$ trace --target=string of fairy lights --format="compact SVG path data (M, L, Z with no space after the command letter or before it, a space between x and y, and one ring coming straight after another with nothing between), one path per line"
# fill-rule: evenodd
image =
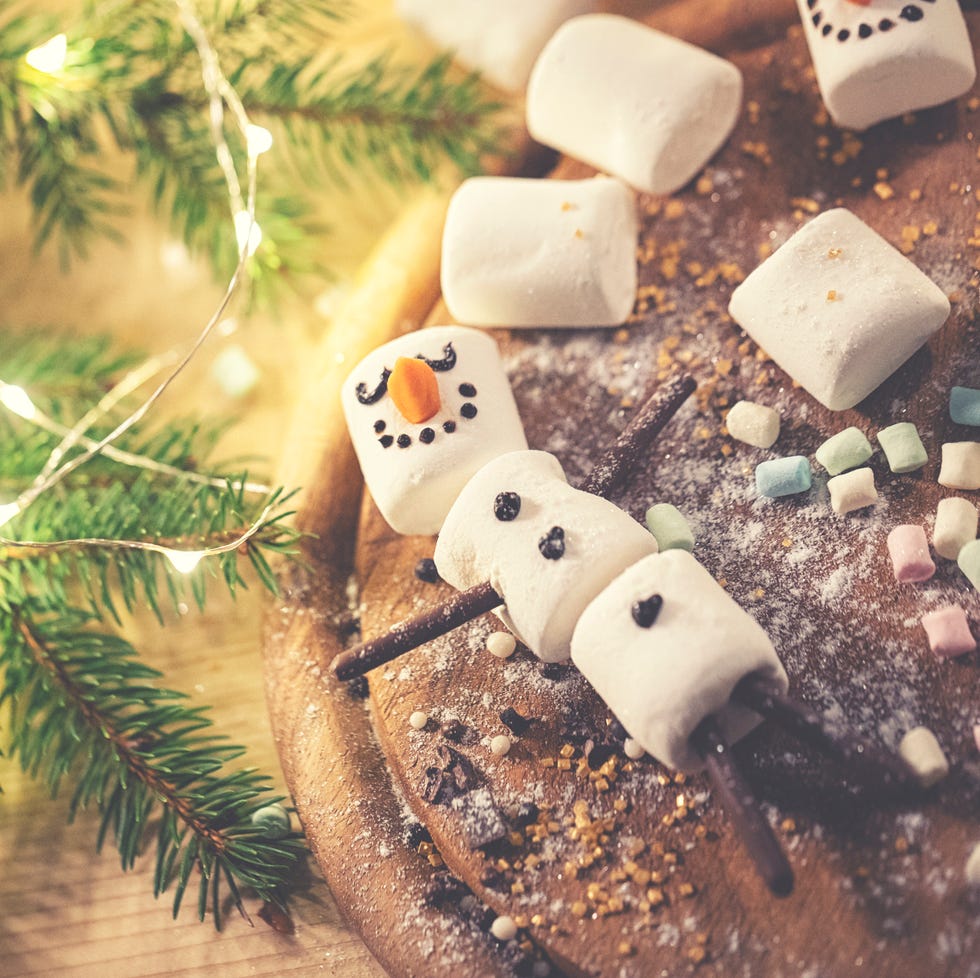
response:
M258 157L272 147L271 132L252 123L235 89L224 75L216 52L191 0L175 0L181 23L194 44L200 61L202 80L208 100L209 125L216 158L226 185L239 250L238 262L213 313L185 353L171 352L155 356L128 373L69 429L41 411L24 388L0 380L0 406L24 420L61 437L35 479L13 500L0 503L0 530L77 469L99 454L123 464L209 486L269 496L273 488L257 482L224 480L163 464L153 459L118 449L113 444L127 431L139 423L187 367L222 320L246 274L247 263L263 239L255 215ZM232 540L202 549L178 549L147 540L82 538L47 541L19 540L0 535L0 547L26 551L60 551L85 547L163 554L177 571L190 574L203 559L238 549L260 531L275 504L269 503L249 526ZM69 54L68 36L61 32L25 54L25 63L35 71L50 77L54 85L65 80ZM141 403L106 435L96 440L87 434L125 399L161 375L157 384ZM247 148L244 180L240 176L225 132L230 121ZM83 450L66 459L75 447Z

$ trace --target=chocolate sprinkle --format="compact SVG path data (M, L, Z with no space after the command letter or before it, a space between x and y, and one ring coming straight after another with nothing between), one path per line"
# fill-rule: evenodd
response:
M411 444L411 437L406 434L400 434L397 439L397 443L398 447L403 448L408 448Z
M458 391L463 397L470 398L476 396L477 391L474 385L470 383L463 383L459 385Z
M544 558L550 560L557 560L562 558L565 553L564 529L559 526L554 526L538 542L538 549Z
M527 732L531 725L531 720L521 715L517 710L512 707L508 707L499 714L501 720L514 734L519 736Z
M460 408L460 414L467 419L472 419L477 415L478 411L475 405L469 402L464 402Z
M456 431L456 425L455 421L448 420L443 423L443 428L444 432L448 434Z
M495 498L494 503L494 515L499 521L508 522L515 520L520 513L521 505L521 497L517 492L500 492Z
M434 561L432 558L421 558L416 564L414 570L415 577L419 580L426 583L438 583L441 579Z
M378 419L374 424L374 431L379 434L385 431L386 425L386 421Z
M390 435L384 435L378 440L381 446L386 449L390 447L394 442L394 438Z
M663 605L663 598L658 594L653 594L647 598L634 602L631 609L632 616L637 625L644 629L649 628L656 622Z

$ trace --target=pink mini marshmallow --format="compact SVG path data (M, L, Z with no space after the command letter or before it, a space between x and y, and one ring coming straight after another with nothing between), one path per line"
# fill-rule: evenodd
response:
M887 544L894 570L895 579L901 583L921 582L930 579L935 572L935 564L931 558L926 534L922 526L909 524L896 527L888 534Z
M974 740L979 753L980 751L980 723L976 723L973 728Z
M969 625L965 611L959 605L948 605L922 616L921 622L926 632L931 650L937 657L946 658L954 657L973 651L978 647ZM978 728L974 729L975 736Z

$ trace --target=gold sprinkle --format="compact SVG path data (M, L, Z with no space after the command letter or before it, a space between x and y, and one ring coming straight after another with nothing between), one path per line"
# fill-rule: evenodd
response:
M782 547L787 548L791 547L793 542L791 538L785 537L781 542Z
M924 223L921 230L924 235L929 236L935 235L938 231L938 225L936 221L931 220Z
M688 882L683 882L678 887L678 891L681 896L685 898L693 897L696 891L694 885Z
M544 917L540 914L533 914L530 919L530 923L532 926L539 927L544 923Z
M695 187L697 193L702 196L706 196L712 192L714 188L713 180L707 175L702 175L697 181Z
M684 794L680 794L676 796L675 803L677 808L682 808L686 807L686 800Z
M577 239L584 239L585 235L582 229L577 228L574 233L574 237Z
M574 755L575 751L575 747L570 744L564 744L561 748L559 752L560 757L565 758L570 758Z
M584 917L587 912L588 908L584 902L579 900L572 903L570 911L573 915L580 918Z
M666 220L674 220L680 218L685 212L685 206L683 202L679 200L669 200L664 207L663 213Z
M828 250L828 258L833 259L839 258L844 249L837 247L833 247Z
M575 205L569 201L563 201L561 205L561 210L565 212L575 209Z
M525 891L524 883L518 880L511 884L510 890L512 894L517 895L523 894Z
M894 190L891 185L883 181L879 181L873 187L875 194L882 200L888 200L894 196Z
M626 941L622 941L617 946L617 953L621 956L630 956L635 953L632 945Z
M894 845L896 852L903 854L908 852L910 847L909 839L901 836L896 839Z
M909 193L909 200L913 202L917 202L921 200L923 193L920 188L913 188Z
M826 301L833 302L838 301L838 292L833 289L827 291Z
M780 827L783 832L790 834L797 832L797 824L794 818L790 817L785 817L780 824Z
M698 965L702 964L707 958L707 950L702 946L696 946L689 949L686 953L687 957L693 964Z
M513 917L514 922L517 927L525 930L529 924L529 920L527 916L523 914L518 914Z
M659 888L652 888L647 890L646 897L647 902L653 907L661 906L665 901L665 896L663 891Z

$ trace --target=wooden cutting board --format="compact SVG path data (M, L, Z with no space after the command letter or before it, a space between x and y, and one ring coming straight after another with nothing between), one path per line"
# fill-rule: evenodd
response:
M360 484L342 431L310 419L338 416L331 398L350 365L389 334L418 324L435 299L440 200L424 202L389 239L336 346L324 352L324 377L288 438L307 490L299 523L319 536L308 544L310 568L289 578L284 602L270 619L266 661L270 705L286 773L314 850L339 899L391 974L497 974L512 966L481 933L476 911L455 919L423 905L435 869L406 826L423 819L445 861L497 912L527 917L530 933L567 971L594 974L674 974L697 965L715 974L969 974L980 949L975 903L962 882L962 861L980 832L976 819L978 767L969 732L980 691L977 656L941 664L931 659L916 618L951 596L980 618L977 597L947 564L929 585L899 588L892 583L883 538L899 522L928 522L943 491L935 484L940 443L971 436L950 423L943 408L950 384L980 385L975 231L976 111L969 97L907 125L897 121L856 140L827 125L807 74L805 47L798 32L784 42L733 56L746 74L748 110L725 150L674 203L644 199L640 304L628 331L499 333L532 446L556 451L575 483L650 385L680 367L694 371L702 387L616 501L638 517L652 501L672 501L689 516L699 536L696 554L774 636L800 698L849 718L869 736L894 746L903 730L923 721L935 729L954 760L953 775L922 807L889 806L768 727L744 742L739 752L791 855L799 883L793 897L777 902L759 884L705 780L678 783L654 763L617 761L597 778L582 759L586 740L612 742L606 709L573 670L545 677L526 652L503 666L478 650L489 619L372 675L376 743L366 707L324 671L358 614L365 637L447 595L444 587L417 582L411 570L433 541L391 535L368 502L356 538L359 609L348 608ZM854 411L831 415L802 393L725 319L724 310L734 282L811 214L840 202L857 212L955 296L954 317L932 344ZM732 443L723 430L723 411L742 396L782 408L781 454L811 454L823 439L852 423L871 433L898 420L915 420L931 453L920 475L892 476L879 455L872 461L882 498L877 508L840 520L830 514L822 478L803 501L760 503L751 490L751 468L767 454ZM426 778L453 718L471 733L453 746L468 758L504 813L531 799L547 812L537 829L487 851L471 848L457 813L422 800ZM537 720L505 759L493 759L485 746L508 705ZM413 732L407 717L420 708L434 718L429 728ZM583 840L599 853L572 871L565 864L583 861ZM586 175L583 168L564 162L558 176ZM418 257L406 275L404 254Z

